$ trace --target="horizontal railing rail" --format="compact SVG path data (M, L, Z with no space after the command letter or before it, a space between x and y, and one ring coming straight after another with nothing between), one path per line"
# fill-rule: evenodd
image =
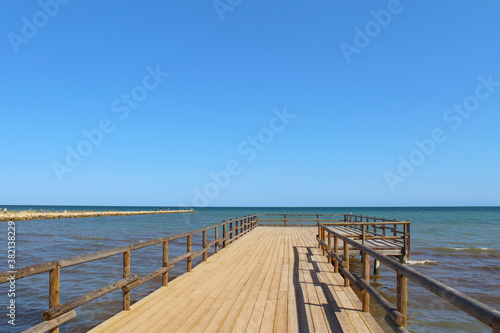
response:
M500 333L500 312L440 282L398 262L392 258L383 254L329 228L329 226L318 222L318 231L317 240L323 254L329 258L329 262L334 265L334 272L343 274L345 287L352 283L362 293L362 310L368 313L370 309L370 296L384 309L387 315L384 319L395 332L407 332L407 305L408 301L407 284L408 279L421 286L492 328L493 333ZM397 303L396 308L370 285L370 257L396 271L397 275ZM362 276L358 276L350 271L350 247L359 250L362 255ZM343 258L339 254L339 240L343 242Z
M339 222L343 221L344 215L342 214L290 214L267 213L263 214L258 214L259 222L259 226L276 227L314 227L318 221L326 222ZM281 223L264 223L266 222L283 222ZM331 217L338 217L338 219L331 219ZM275 218L279 216L283 218ZM306 222L304 223L296 223L298 222Z
M20 268L15 271L8 271L0 273L0 284L44 273L49 273L49 309L43 312L44 321L24 331L32 333L49 331L57 333L60 325L76 317L76 308L118 289L122 289L123 299L123 310L130 310L130 291L135 288L157 277L162 275L162 286L168 286L168 272L173 269L175 264L183 260L187 260L187 272L192 271L192 260L203 255L203 261L207 261L209 249L214 245L214 253L218 253L220 247L224 248L258 226L258 215L254 214L233 219L195 230L110 249L58 260L49 261ZM60 269L68 267L83 264L110 257L117 255L123 255L123 279L80 296L60 305ZM145 275L131 275L131 251L162 244L162 257L163 267ZM186 238L186 253L169 259L169 242ZM196 251L192 249L192 237L198 234L202 234L202 249ZM214 239L209 242L207 232L214 230ZM222 227L222 234L219 232Z

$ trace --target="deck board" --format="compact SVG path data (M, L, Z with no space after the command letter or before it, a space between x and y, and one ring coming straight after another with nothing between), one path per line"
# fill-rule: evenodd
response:
M343 286L343 280L317 248L316 228L276 228L258 227L196 267L189 273L183 275L131 306L131 311L123 311L91 330L90 332L286 332L383 332L370 314L361 312L361 304L352 290Z

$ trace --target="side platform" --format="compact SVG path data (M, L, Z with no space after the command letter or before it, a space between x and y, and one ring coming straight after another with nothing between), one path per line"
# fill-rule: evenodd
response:
M89 332L383 332L370 313L361 311L362 304L350 287L344 287L344 280L321 253L316 238L317 228L274 228L258 227L196 267L191 272L184 274L140 301L132 305L130 310L122 311Z

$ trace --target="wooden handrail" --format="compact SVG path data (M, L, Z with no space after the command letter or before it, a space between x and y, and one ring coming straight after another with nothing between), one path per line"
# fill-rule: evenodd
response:
M173 266L175 265L169 265L147 275L139 278L131 283L122 287L122 292L126 293L130 292L133 289L141 285L162 274L166 273L175 267Z
M22 333L43 333L58 327L63 324L76 317L76 310L72 310L60 316L49 321L45 321L38 324L21 332Z
M493 328L493 332L497 332L500 327L500 312L436 280L398 262L393 259L357 242L352 239L327 228L326 226L318 222L318 227L319 231L318 240L320 247L325 246L324 233L333 235L332 236L344 241L344 253L348 252L349 245L357 249L366 255L375 259L397 272L398 278L398 310L405 318L406 325L406 311L407 293L406 278L427 289L448 302L487 325ZM361 278L356 277L357 284L365 291L375 295L371 287L367 287L368 281L362 282ZM401 331L401 323L388 313L389 319L398 325L398 331ZM374 298L387 312L387 308L383 305L382 297L375 296ZM335 260L339 259L338 253L333 257L328 251L327 254ZM347 262L347 270L343 273L347 273L349 266ZM343 266L338 268L345 269ZM348 261L347 257L344 261Z
M121 280L83 295L63 304L59 305L43 312L43 317L46 320L51 320L76 308L108 293L121 288L132 282L136 281L140 276L137 274Z

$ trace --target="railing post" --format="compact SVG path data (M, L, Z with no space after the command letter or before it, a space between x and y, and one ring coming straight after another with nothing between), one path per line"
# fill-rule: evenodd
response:
M334 236L334 251L337 256L339 255L338 240L337 236ZM334 263L334 272L337 273L339 272L339 264L337 260L335 260Z
M386 234L386 226L387 225L383 224L383 235L385 236ZM386 222L386 218L384 217L383 216L382 221L384 223Z
M368 254L364 253L362 253L363 259L363 278L369 285L370 281L370 258ZM366 290L362 290L362 308L363 312L369 312L370 310L370 296Z
M192 235L188 235L187 238L187 251L188 253L191 252L192 246ZM192 266L192 260L191 256L187 258L187 272L191 272Z
M379 270L380 262L378 260L374 259L374 268L373 273L374 275L378 275L379 274Z
M332 234L328 233L328 246L327 248L330 253L331 251L331 235ZM328 253L328 263L331 264L332 264L332 260L333 260L331 256Z
M408 260L410 260L410 236L411 238L410 231L410 224L405 224L405 262Z
M321 228L322 231L321 236L321 240L324 242L322 243L326 243L326 232L324 228ZM324 257L326 253L326 248L323 244L322 249L322 253Z
M223 247L224 249L227 245L227 240L225 239L227 235L227 223L224 219L223 223L224 221L223 230Z
M130 276L130 250L129 250L123 253L123 278L126 278ZM127 292L123 292L123 310L130 310L130 291L125 291Z
M397 272L397 310L402 314L404 318L404 322L403 326L407 329L407 303L408 299L407 282L407 277Z
M284 216L284 227L286 227L287 223L286 214Z
M319 223L317 224L318 228L318 239L319 239L321 239L321 225L320 227ZM320 244L319 240L318 241L318 246L321 250L321 242Z
M205 229L202 233L202 238L203 246L204 250L207 246L207 232ZM208 254L208 250L203 253L203 261L206 261L207 259Z
M365 241L366 233L365 228L366 230L366 226L364 223L362 226L361 224L362 231L361 229L362 233L362 245L365 245Z
M230 235L229 238L229 244L233 243L232 242L233 236L234 238L233 229L234 231L233 225L233 221L234 220L230 219L229 226L229 232L230 230L229 235Z
M163 242L163 267L166 267L168 259L168 240ZM168 272L167 272L162 275L162 284L163 286L167 286L168 284Z
M374 222L373 227L373 232L375 235L376 231L376 226L377 218L375 217L373 217ZM368 222L368 217L367 220Z
M215 240L219 239L218 238L218 233L219 227L217 227L219 226L215 227ZM215 246L215 253L218 253L219 247L219 241L216 241Z
M59 263L56 268L50 271L49 276L49 308L52 308L59 305L60 291L60 268ZM51 333L59 333L59 327L57 327L49 331Z
M344 239L343 243L344 249L344 258L346 265L345 269L346 269L348 272L350 268L349 257L349 245ZM350 285L350 281L348 277L344 275L344 285L345 287L349 287Z

